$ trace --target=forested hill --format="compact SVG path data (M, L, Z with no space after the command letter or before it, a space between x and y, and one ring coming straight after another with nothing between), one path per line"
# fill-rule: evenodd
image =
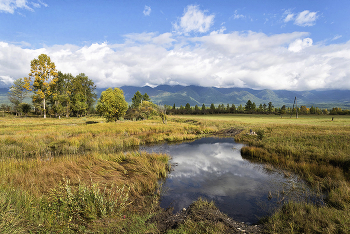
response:
M275 90L256 90L245 88L219 88L211 87L189 86L178 86L161 85L154 88L147 86L142 87L128 86L120 87L123 91L127 102L131 103L131 99L137 90L144 94L146 92L154 103L159 104L173 105L175 103L178 108L181 105L185 106L187 102L192 106L205 104L208 107L211 103L218 104L233 104L237 105L241 104L244 106L247 101L250 100L258 105L265 103L272 102L275 107L279 107L283 105L292 106L295 97L297 97L298 105L305 105L309 107L312 105L321 108L325 108L340 107L346 109L350 109L350 90L337 90L315 91L297 91ZM8 89L6 88L0 88L0 103L8 103L7 95ZM96 91L98 97L107 88L98 88Z
M153 102L159 104L173 105L175 103L177 107L181 105L185 106L187 102L192 106L205 104L206 106L212 103L217 104L244 104L249 100L256 103L257 105L270 102L276 107L284 105L293 105L294 99L297 96L298 105L316 106L320 108L329 108L337 106L343 108L350 109L350 90L336 90L314 91L298 91L276 90L255 90L247 88L222 88L193 86L178 86L161 85L154 88L147 86L142 87L126 86L120 87L123 91L127 102L131 103L131 99L136 91L140 91L142 94L147 93ZM99 89L98 93L105 89Z

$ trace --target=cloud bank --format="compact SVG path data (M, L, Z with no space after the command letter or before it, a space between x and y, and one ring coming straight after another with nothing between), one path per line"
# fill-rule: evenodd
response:
M322 89L350 89L350 41L344 44L314 45L308 33L299 32L271 35L253 32L233 32L224 34L215 32L208 35L197 37L185 37L172 32L163 34L151 33L133 34L125 35L124 43L119 44L97 43L82 47L71 45L58 45L37 49L24 49L17 45L0 42L0 82L9 83L18 78L27 76L30 70L30 61L43 53L49 55L56 65L57 69L65 73L77 74L83 72L91 78L98 87L119 87L124 85L143 86L147 84L151 85L170 84L211 86L220 87L246 87L258 89L276 89L299 90Z

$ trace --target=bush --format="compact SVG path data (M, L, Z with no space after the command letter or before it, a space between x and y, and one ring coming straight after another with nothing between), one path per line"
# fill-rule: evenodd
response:
M260 129L256 131L257 136L259 140L262 140L264 137L265 131L262 129Z

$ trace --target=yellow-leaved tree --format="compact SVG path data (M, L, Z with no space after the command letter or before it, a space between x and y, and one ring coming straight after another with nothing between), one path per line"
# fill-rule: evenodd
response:
M45 54L42 54L37 57L39 58L31 60L31 70L29 74L29 79L27 79L27 84L28 90L31 89L29 84L33 79L33 86L32 84L34 94L33 99L34 103L37 99L42 100L43 108L44 118L46 118L46 101L49 96L52 95L52 91L50 87L56 83L58 79L58 73L56 69L55 65L51 60L49 56Z

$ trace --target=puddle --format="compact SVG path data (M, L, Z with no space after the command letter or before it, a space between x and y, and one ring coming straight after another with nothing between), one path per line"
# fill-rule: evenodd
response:
M245 145L237 143L231 138L203 138L195 141L178 144L166 144L151 146L140 147L141 151L166 153L172 157L171 162L173 171L171 171L162 186L162 191L160 206L164 208L170 207L174 207L174 212L180 211L183 208L187 207L194 201L201 197L208 200L213 200L218 208L236 221L252 223L256 223L261 217L271 214L274 210L285 202L292 200L297 201L305 201L322 204L322 199L316 193L312 192L304 182L294 175L284 173L262 164L252 163L242 158L239 150Z

